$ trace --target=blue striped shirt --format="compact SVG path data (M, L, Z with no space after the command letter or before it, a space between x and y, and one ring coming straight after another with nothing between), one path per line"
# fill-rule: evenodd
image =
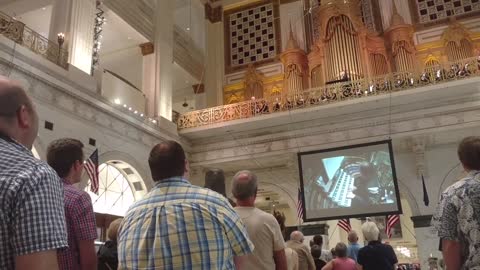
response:
M213 191L193 185L183 178L176 177L159 181L151 191L141 200L135 203L128 211L121 225L118 240L119 269L213 269L235 269L232 256L241 256L252 252L254 247L248 238L246 230L241 219L223 196Z

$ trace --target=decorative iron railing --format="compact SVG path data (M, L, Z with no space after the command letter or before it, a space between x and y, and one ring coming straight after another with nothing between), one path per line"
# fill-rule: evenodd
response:
M454 80L462 79L474 76L480 76L480 56L477 58L471 58L450 63L441 67L430 67L428 71L418 74L411 72L405 72L388 74L368 79L363 79L333 84L322 87L306 90L302 94L293 96L283 95L273 96L263 99L252 100L228 105L220 106L189 112L181 115L176 123L179 129L192 128L240 119L255 117L268 114L329 104L346 100L362 98L375 95L381 95L428 85L438 84Z
M68 68L68 51L60 47L58 43L49 40L25 25L23 22L18 21L4 13L0 12L0 34L42 56L48 60L66 69Z

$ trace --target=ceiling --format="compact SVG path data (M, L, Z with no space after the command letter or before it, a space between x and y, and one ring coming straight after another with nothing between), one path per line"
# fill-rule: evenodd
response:
M104 15L107 20L103 27L102 49L101 52L103 54L108 54L117 51L137 46L148 41L144 36L140 34L132 27L122 19L118 15L112 11L105 8L105 13Z

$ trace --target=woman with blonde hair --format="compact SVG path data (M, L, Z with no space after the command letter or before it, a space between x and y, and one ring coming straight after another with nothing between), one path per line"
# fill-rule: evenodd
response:
M108 228L107 232L107 236L108 240L101 246L97 254L98 260L98 267L97 265L98 270L116 270L118 266L118 262L117 241L118 232L122 219L123 218L118 218L111 222Z

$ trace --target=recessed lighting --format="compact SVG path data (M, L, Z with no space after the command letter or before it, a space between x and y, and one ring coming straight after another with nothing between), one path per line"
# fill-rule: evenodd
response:
M116 98L114 101L115 104L120 105L121 103L120 99Z
M46 7L44 7L41 9L45 11L46 9Z
M129 37L128 36L128 40L131 40L133 38Z
M188 27L187 26L186 31L190 31L190 27Z

